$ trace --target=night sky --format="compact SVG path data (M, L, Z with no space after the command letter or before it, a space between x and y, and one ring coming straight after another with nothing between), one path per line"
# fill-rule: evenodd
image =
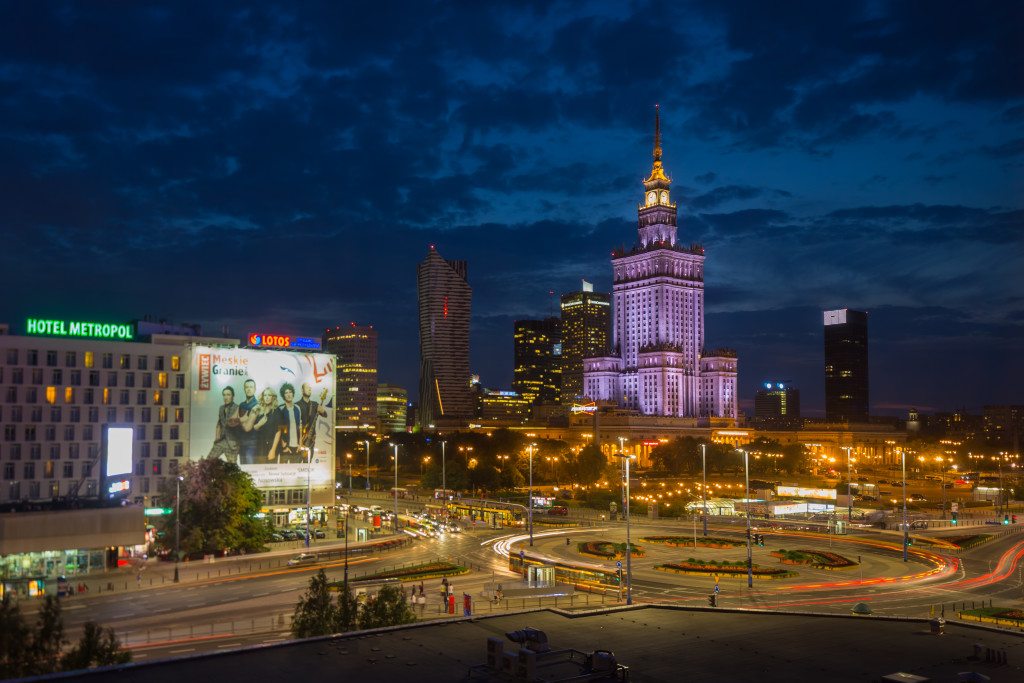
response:
M870 311L871 411L882 415L1024 401L1024 53L1021 48L1024 4L1017 2L552 2L258 3L48 3L3 2L0 26L0 318L21 334L26 315L119 321L150 315L243 335L255 329L318 336L325 326L354 321L374 324L380 334L380 379L415 389L418 369L415 267L433 243L446 259L468 259L473 301L472 366L493 389L511 386L513 319L551 314L555 293L576 290L582 277L611 290L610 250L633 243L642 177L649 171L654 103L661 105L666 165L680 209L680 242L706 246L707 346L730 346L740 355L741 409L751 410L754 390L763 378L792 379L802 391L805 414L823 413L822 309L848 307Z

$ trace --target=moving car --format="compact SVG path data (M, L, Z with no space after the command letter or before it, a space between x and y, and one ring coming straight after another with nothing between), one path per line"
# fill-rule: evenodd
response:
M311 564L315 563L317 559L316 553L302 553L288 560L288 566L297 566Z

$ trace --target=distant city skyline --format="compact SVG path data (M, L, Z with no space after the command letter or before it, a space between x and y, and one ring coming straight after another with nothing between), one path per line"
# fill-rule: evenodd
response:
M22 3L0 29L0 170L5 198L0 255L0 320L20 329L26 317L124 321L145 316L201 324L211 334L272 330L312 337L342 321L372 324L379 334L379 379L418 392L416 265L429 244L470 264L472 274L471 368L490 388L512 386L513 321L553 316L557 298L585 279L610 293L609 249L629 241L635 222L636 187L649 161L650 110L660 102L681 244L705 246L707 348L732 347L740 357L738 405L749 414L760 381L784 375L800 387L803 415L824 417L822 311L846 307L868 312L871 322L871 414L890 415L1023 402L1021 340L1024 336L1024 58L1017 44L1024 11L1018 3L821 3L793 4L637 1L538 5L401 3L384 7L310 3L284 8L255 4L243 13L224 5L148 7Z

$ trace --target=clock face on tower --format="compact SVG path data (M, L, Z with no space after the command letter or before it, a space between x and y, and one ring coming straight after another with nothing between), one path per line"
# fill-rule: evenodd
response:
M667 205L668 203L668 194L666 191L662 191L660 197L661 203Z
M647 198L647 204L650 205L654 204L656 201L657 194L653 191L652 191L648 193Z

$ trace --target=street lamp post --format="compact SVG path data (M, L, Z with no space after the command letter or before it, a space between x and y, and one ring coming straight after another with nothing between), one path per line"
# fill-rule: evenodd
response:
M365 490L370 491L370 442L368 439L364 441L366 448L366 471Z
M348 481L349 497L353 496L352 495L353 482L352 467L352 453L346 453L346 457L349 471L348 477Z
M901 451L902 471L902 485L903 505L902 509L903 527L903 561L908 562L909 528L907 516L906 476L906 455L905 451Z
M842 447L842 450L845 450L847 455L848 477L848 524L852 519L852 478L851 455L852 447Z
M747 541L748 588L753 588L752 571L752 557L751 534L749 474L749 455L747 451L740 449L744 456L745 484L746 531Z
M629 503L630 497L629 493L630 477L630 461L633 456L620 453L616 456L625 460L625 470L626 474L625 481L625 501L624 510L626 521L626 605L632 605L631 582L631 545Z
M180 543L180 484L183 479L180 475L176 477L176 493L175 516L175 563L173 580L174 584L179 582Z
M532 547L534 543L533 534L533 505L532 484L533 466L532 468L533 458L533 449L536 445L532 443L528 445L529 461L529 472L528 501L529 505L528 512L529 538L529 545Z
M306 508L306 520L305 547L310 548L310 527L311 505L311 481L312 447L306 447L307 453L307 485Z
M702 462L702 493L703 515L703 536L707 537L707 520L708 516L706 490L707 490L706 477L706 444L701 442Z
M392 444L394 451L394 530L397 535L399 528L398 490L398 444Z
M619 436L617 438L619 442L620 446L619 453L624 455L624 442L628 440L627 438ZM623 512L624 512L626 503L625 498L625 487L620 487L621 492L623 496L621 502ZM620 462L620 482L624 472L624 465Z
M447 514L447 502L446 479L446 464L445 460L446 450L446 441L442 440L441 444L442 446L442 520L446 522Z

